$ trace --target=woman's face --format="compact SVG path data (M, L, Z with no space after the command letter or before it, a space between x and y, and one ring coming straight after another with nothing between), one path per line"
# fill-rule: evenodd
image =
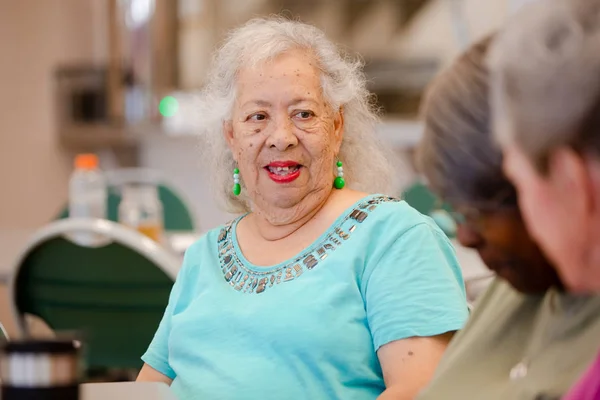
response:
M475 208L457 205L455 209L467 217L458 224L457 238L462 245L477 250L487 267L509 283L518 291L528 294L542 293L552 286L562 286L556 272L544 257L540 250L528 234L523 221L517 208L498 209L494 211L482 211ZM476 210L475 213L462 210ZM469 218L469 214L477 215Z
M589 234L593 220L587 212L586 199L590 197L586 190L586 183L580 178L582 167L576 160L577 156L569 153L557 154L550 166L548 176L542 177L521 150L513 145L504 149L504 168L507 174L515 184L519 193L519 201L529 230L548 256L556 265L566 286L572 291L581 292L597 290L593 285L600 281L600 272L593 273L594 265L590 266L586 259L590 246L589 240L595 234ZM598 239L592 238L592 246Z
M343 118L340 110L332 110L325 100L321 86L321 74L310 54L300 50L293 50L282 54L271 61L260 64L253 68L243 68L238 75L236 91L237 96L230 123L225 123L224 134L239 168L242 181L254 205L265 213L278 209L291 209L306 206L328 196L332 188L334 176L334 166L342 141ZM303 213L299 211L291 214Z

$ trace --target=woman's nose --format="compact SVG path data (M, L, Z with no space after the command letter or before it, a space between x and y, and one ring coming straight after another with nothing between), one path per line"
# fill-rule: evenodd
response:
M284 151L297 145L298 143L298 139L294 133L292 124L288 117L279 122L267 139L267 146L271 148L275 148L280 151Z
M463 223L457 226L456 237L460 243L463 246L475 249L481 247L484 242L483 236L476 230L467 224Z

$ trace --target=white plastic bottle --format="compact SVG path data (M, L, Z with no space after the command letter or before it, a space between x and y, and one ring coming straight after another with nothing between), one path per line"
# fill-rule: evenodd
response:
M107 209L107 188L106 179L103 173L99 168L98 156L92 154L80 154L75 159L74 166L75 168L71 176L69 184L69 218L95 218L106 219ZM98 240L95 235L85 234L81 232L76 234L72 235L72 239L81 245L92 246L96 245Z

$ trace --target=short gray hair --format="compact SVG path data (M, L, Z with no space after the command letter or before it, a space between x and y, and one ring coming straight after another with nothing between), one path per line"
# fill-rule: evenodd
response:
M502 144L515 143L542 173L546 170L549 155L556 147L567 146L579 151L600 154L600 2L596 0L545 0L525 6L506 27L493 44L488 61L492 79L491 96L495 122L494 129L497 138Z
M338 47L326 38L323 32L312 26L279 17L253 19L230 33L224 43L215 54L206 85L199 95L197 109L202 117L199 132L202 137L202 157L210 174L219 203L226 211L234 213L250 211L250 200L242 189L242 195L236 197L232 193L233 180L232 176L235 162L222 133L223 123L230 119L235 99L235 83L238 72L242 67L253 66L272 59L281 54L294 49L304 49L313 54L322 72L321 80L324 96L333 110L343 107L344 117L344 132L342 144L338 157L344 164L344 175L348 187L358 190L390 194L394 187L394 169L391 153L381 145L374 130L380 121L373 105L373 97L367 89L361 60L343 54Z

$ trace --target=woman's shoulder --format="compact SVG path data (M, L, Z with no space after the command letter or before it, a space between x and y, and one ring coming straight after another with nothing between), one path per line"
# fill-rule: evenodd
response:
M439 234L445 236L435 223L431 218L422 214L400 198L377 194L368 197L365 201L368 205L366 208L371 221L370 225L372 229L378 230L382 229L389 235L394 235L398 236L418 226L426 229L430 229Z
M399 257L405 259L413 257L424 257L429 249L442 253L456 265L454 249L448 238L435 223L431 218L423 215L401 199L384 195L371 195L358 203L348 214L350 221L347 225L352 225L349 229L359 242L365 243L369 258L376 260L382 257L390 258Z

